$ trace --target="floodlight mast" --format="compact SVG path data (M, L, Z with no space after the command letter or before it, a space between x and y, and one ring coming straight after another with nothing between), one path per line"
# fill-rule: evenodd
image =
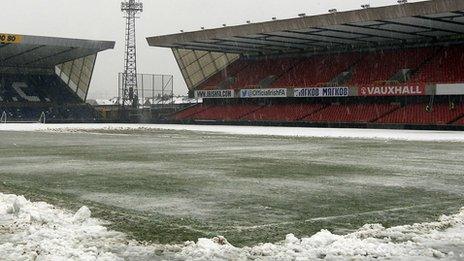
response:
M129 106L135 109L139 108L138 93L137 73L136 30L136 19L140 17L136 16L143 11L143 3L139 2L139 0L124 0L126 1L121 3L121 11L125 13L126 24L125 35L125 49L124 70L122 82L122 106L124 107Z

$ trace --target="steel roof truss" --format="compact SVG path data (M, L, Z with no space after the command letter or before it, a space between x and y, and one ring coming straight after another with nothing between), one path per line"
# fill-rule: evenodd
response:
M345 45L345 43L340 43L328 41L318 40L311 39L307 38L303 38L294 36L282 35L270 34L266 34L275 37L281 37L289 39L302 40L308 40L312 42L314 44L319 47L325 47L329 46L327 44L337 45L340 46ZM284 31L287 33L295 34L299 34L298 32L288 31ZM328 43L326 44L321 44L323 43Z
M403 26L416 28L428 30L445 32L455 34L460 34L464 33L464 32L461 32L447 29L421 25L406 23L394 21L387 21L391 24L394 24Z
M284 48L289 49L303 49L308 46L304 44L299 44L280 41L276 40L265 39L261 39L242 37L235 37L241 39L248 40L252 40L252 42L246 41L240 41L225 39L219 39L222 41L232 42L236 42L252 44L256 44L271 47L280 47L280 49Z
M284 48L272 46L264 46L266 45L256 43L256 44L243 41L239 41L223 39L214 39L218 41L218 42L210 45L232 46L230 47L242 48L242 47L246 48L250 48L254 49L258 48L262 48L270 50L281 50ZM203 44L204 42L199 41L195 43L198 43ZM259 46L263 46L264 47L259 47Z
M311 38L311 40L312 40L329 43L330 44L335 44L350 45L358 43L356 39L352 39L342 38L330 36L318 35L313 33L287 30L286 32L303 35L315 37L320 38L318 39ZM331 41L326 38L338 39L336 40L342 40L340 41Z
M51 60L49 59L57 56L60 55L67 53L68 53L73 50L78 48L72 47L62 51L58 52L48 56L44 57L28 62L22 65L27 65L36 64L42 61Z

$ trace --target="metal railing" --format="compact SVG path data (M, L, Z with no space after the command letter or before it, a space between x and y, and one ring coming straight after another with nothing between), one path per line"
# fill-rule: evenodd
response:
M34 121L29 121L13 120L9 122L11 123L40 123L45 124L46 122L46 116L45 112L42 112L38 120ZM4 124L8 123L8 120L6 111L3 111L0 117L0 124Z

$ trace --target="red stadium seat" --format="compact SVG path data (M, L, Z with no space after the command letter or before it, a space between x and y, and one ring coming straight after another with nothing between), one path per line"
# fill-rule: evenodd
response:
M447 124L451 123L457 119L464 114L464 104L460 104L455 106L454 108L450 108L450 104L446 103L435 104L431 106L429 111L427 111L427 103L419 103L405 106L398 110L392 113L385 116L377 121L379 123L388 123L411 124L417 124L428 125L432 124L439 125Z
M242 70L244 70L249 64L248 62L239 60L234 62L225 68L225 69L218 73L214 75L210 78L200 85L199 90L208 90L217 89L218 85L225 81L228 77L232 77Z
M297 64L294 68L283 75L272 86L278 88L281 87L316 87L320 85L326 84L345 71L347 71L359 58L359 54L355 53L351 53L349 54L323 55L306 58L302 62Z
M393 111L400 107L399 105L389 104L333 104L303 119L303 121L316 122L320 123L323 122L333 123L368 122L372 122L388 113Z
M291 122L296 121L322 108L324 106L321 104L277 104L275 105L268 105L261 108L249 114L242 118L242 120L255 121L268 121Z
M232 85L231 89L237 89L256 88L259 83L266 78L271 76L275 76L277 78L288 71L293 67L300 62L298 59L267 59L263 60L250 61L248 67L244 70L240 72L236 75L236 82Z
M196 120L225 120L223 121L237 120L254 111L262 107L258 105L249 105L246 104L242 105L218 105L208 106L207 110L204 110L190 117Z
M445 48L439 52L436 56L427 63L416 72L410 82L440 83L464 83L464 47L460 46L453 46L451 47Z
M194 116L194 115L203 111L207 109L207 106L200 104L193 106L176 113L173 118L176 120L184 120L189 119Z
M464 115L461 115L463 116L454 123L454 124L459 125L464 125Z
M364 57L354 68L352 77L348 83L351 86L356 86L377 85L388 82L394 75L404 69L408 69L415 70L435 53L435 48L420 48L416 49L394 50L382 51L364 54Z

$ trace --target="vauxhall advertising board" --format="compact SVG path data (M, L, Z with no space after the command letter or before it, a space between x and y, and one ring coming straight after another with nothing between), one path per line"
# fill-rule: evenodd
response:
M199 91L195 91L195 97L198 98L233 98L235 97L235 93L234 90L197 90Z
M294 91L294 97L345 97L349 96L350 92L349 88L347 87L323 87L319 88L315 87L313 88L295 88Z
M390 86L377 86L359 87L359 95L362 96L408 96L425 95L426 93L425 89L425 85L417 84L412 85Z
M272 98L283 97L287 97L287 89L285 88L277 88L273 89L244 89L240 90L240 97L243 98Z

